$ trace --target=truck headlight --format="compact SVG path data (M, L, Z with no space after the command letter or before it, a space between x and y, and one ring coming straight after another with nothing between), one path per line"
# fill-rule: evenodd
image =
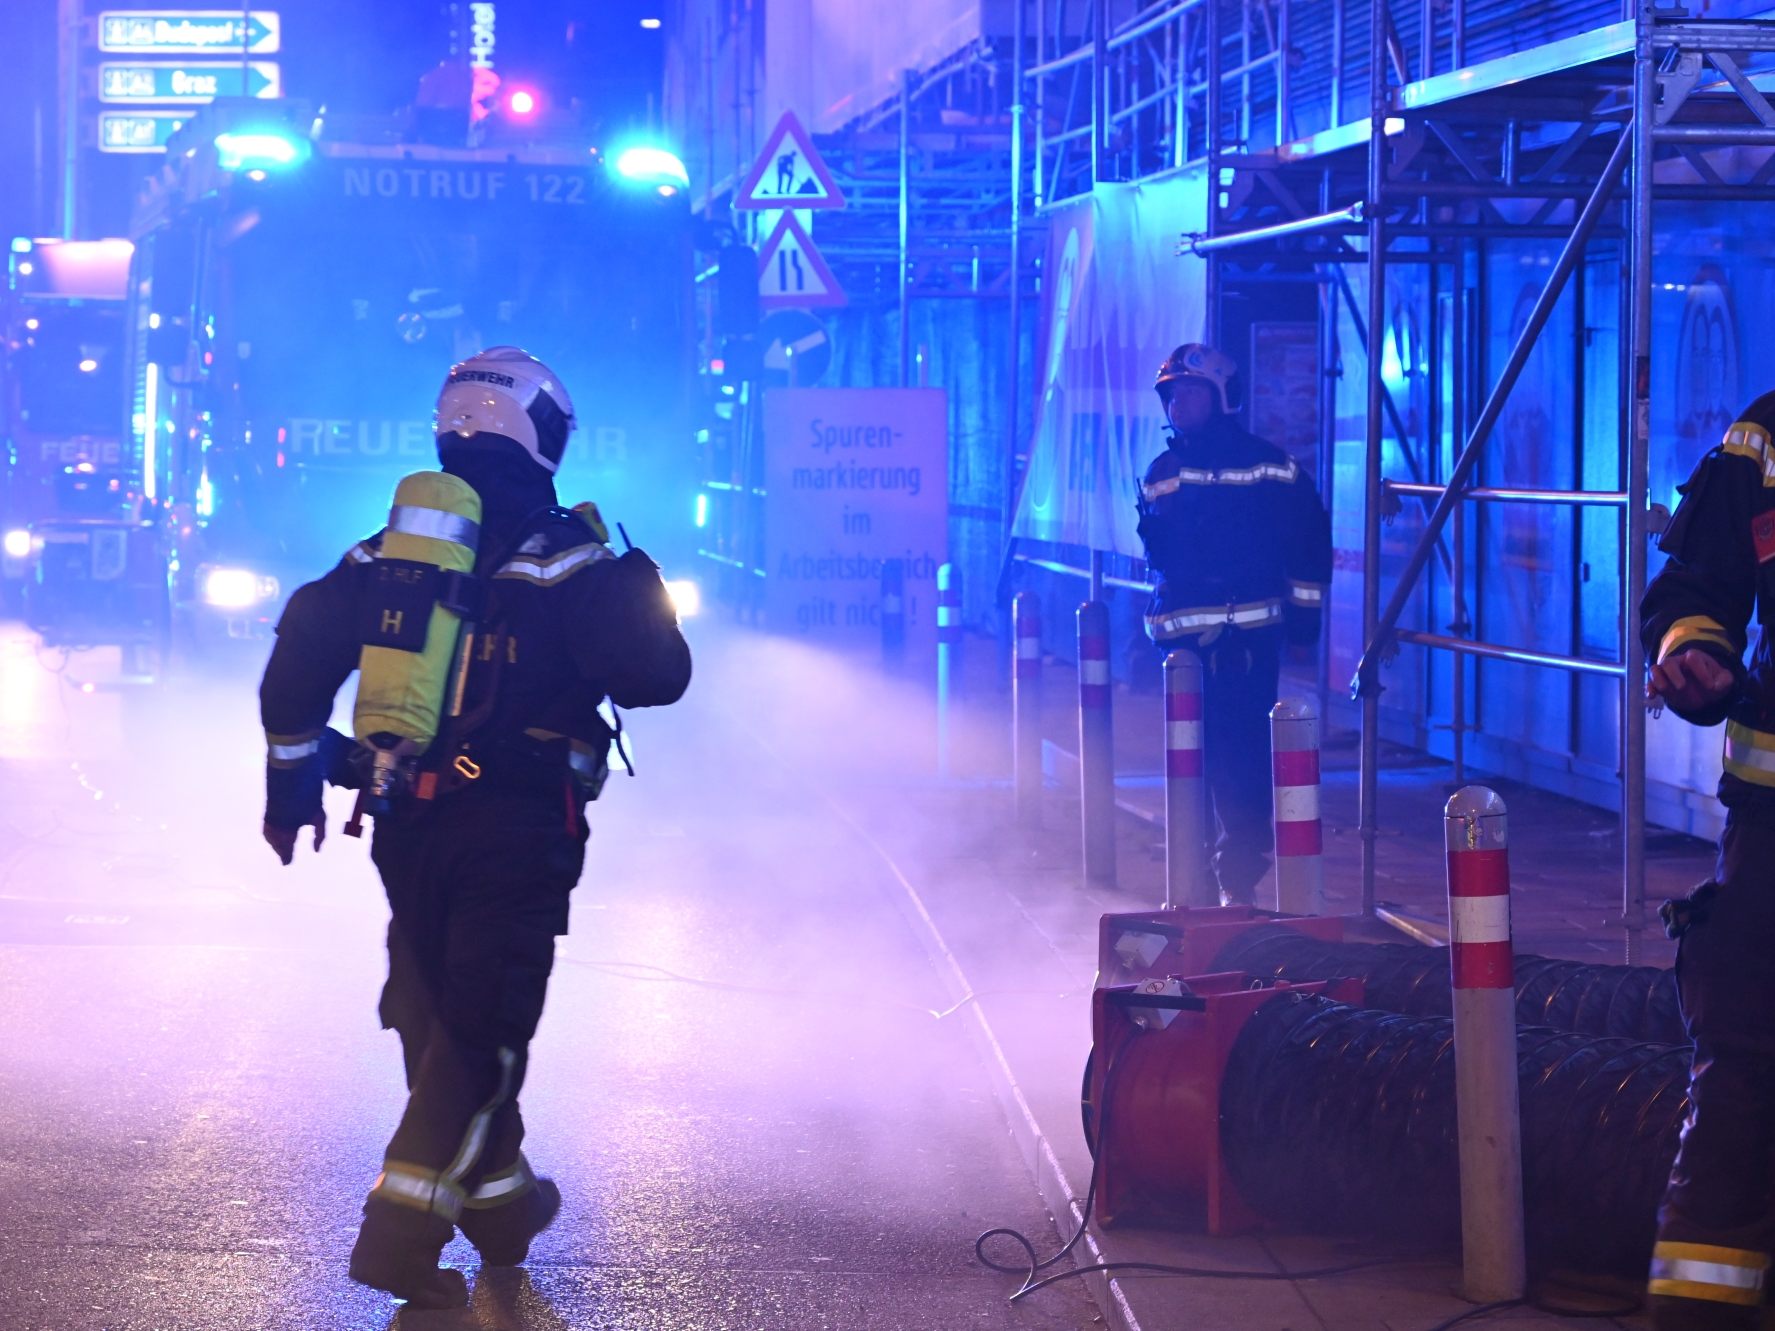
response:
M275 577L258 574L249 569L228 567L209 567L203 571L200 583L202 598L207 605L220 609L243 610L276 598L279 591L279 583Z
M3 544L4 552L8 558L19 560L29 557L32 551L32 537L30 531L23 529L12 529L5 532Z
M697 583L687 579L669 581L665 584L668 594L680 619L687 619L697 614L700 609L700 593Z

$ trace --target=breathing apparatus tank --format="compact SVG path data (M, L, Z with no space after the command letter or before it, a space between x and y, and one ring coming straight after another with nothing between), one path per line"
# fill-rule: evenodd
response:
M377 557L364 566L359 682L354 710L354 735L370 759L353 835L361 834L361 812L385 809L390 798L399 793L438 734L463 622L461 598L448 590L473 572L483 509L478 495L467 483L447 473L426 471L411 474L399 483Z

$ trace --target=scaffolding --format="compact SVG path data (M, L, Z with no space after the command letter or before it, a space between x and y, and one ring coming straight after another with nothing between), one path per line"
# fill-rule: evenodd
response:
M1152 180L1188 167L1205 168L1210 198L1204 232L1183 237L1181 249L1205 260L1209 336L1216 336L1230 291L1277 280L1317 284L1324 328L1343 317L1366 352L1361 660L1352 686L1361 710L1362 909L1375 912L1382 666L1404 643L1446 655L1456 770L1464 763L1468 661L1489 659L1566 673L1576 732L1581 679L1612 681L1616 712L1625 958L1638 961L1645 927L1646 718L1636 608L1646 581L1647 542L1661 524L1648 502L1653 205L1666 199L1771 199L1775 190L1775 110L1751 77L1760 58L1775 51L1775 22L1697 16L1654 0L1576 0L1558 7L1462 0L1167 0L1141 6L1089 0L1081 32L1068 38L1066 0L1035 0L1034 51L1025 80L1035 119L1030 173L1016 182L1039 212L1081 197L1102 182ZM1617 371L1620 446L1615 485L1554 487L1474 482L1489 438L1558 301L1594 247L1617 256L1622 344ZM1614 524L1618 564L1617 644L1612 655L1584 649L1575 590L1571 649L1549 651L1484 640L1468 612L1478 578L1464 525L1497 505L1542 505L1573 511L1574 563L1586 513ZM1475 324L1461 286L1468 251L1492 238L1563 242L1494 383L1482 382ZM1457 388L1443 401L1438 373L1428 420L1411 429L1383 374L1388 268L1429 264L1434 316L1450 315L1429 341ZM1383 582L1383 521L1411 503L1422 527L1389 588ZM1137 565L1123 578L1106 576L1104 551L1080 563L1044 557L1029 562L1103 584L1143 585ZM1418 597L1426 618L1449 614L1443 631L1404 623ZM1587 430L1581 391L1571 404L1579 453ZM1408 475L1385 475L1389 443ZM1323 411L1322 458L1330 454L1333 423ZM1434 559L1440 595L1422 582ZM1744 156L1714 153L1725 146L1765 150ZM1361 264L1363 293L1345 270Z
M1012 0L1006 30L904 78L897 94L818 141L853 207L822 218L817 239L855 299L899 310L899 381L918 379L908 313L913 299L946 295L1009 300L1013 365L1036 277L1035 244L1050 214L1101 186L1201 173L1208 197L1202 230L1179 237L1179 251L1204 263L1207 334L1218 339L1232 305L1291 283L1315 293L1321 342L1321 464L1336 448L1332 360L1342 328L1363 352L1360 664L1362 909L1375 911L1383 666L1403 646L1421 650L1423 692L1444 697L1457 774L1482 726L1484 662L1504 662L1565 677L1570 731L1564 751L1598 798L1619 794L1625 953L1637 961L1645 925L1645 660L1633 626L1657 514L1648 503L1653 205L1671 200L1775 199L1775 111L1753 77L1775 48L1775 23L1721 15L1768 8L1754 0L1692 0L1709 15L1644 0ZM1570 407L1576 458L1571 484L1533 484L1479 470L1490 436L1564 292L1583 311L1591 273L1613 263L1619 353L1598 353L1573 334L1574 383L1612 368L1617 392L1606 411L1576 392ZM1502 508L1570 513L1569 643L1513 644L1485 624L1485 561L1471 556ZM1481 281L1488 244L1526 240L1558 248L1494 378L1486 372L1484 303L1465 288ZM1417 419L1386 376L1388 273L1422 272L1430 306L1430 398ZM1147 589L1142 564L1120 552L1024 544L1018 560L1104 588ZM1576 586L1576 566L1606 545L1617 569L1612 606ZM1399 515L1417 525L1416 539L1390 576L1383 576L1383 522ZM1026 405L1010 419L1005 459L1012 494L1031 428ZM1581 753L1578 731L1592 722L1611 731L1606 758ZM757 494L750 463L713 486ZM731 178L707 189L704 206L718 216ZM1585 459L1582 445L1614 430L1620 442ZM738 94L723 123L757 122Z
M847 206L819 215L813 237L853 308L889 316L897 338L894 379L900 386L923 386L929 373L928 351L914 336L913 302L950 299L1004 302L1008 309L1007 379L1016 384L1026 311L1038 279L1030 242L1041 231L1012 182L1023 177L1024 109L1020 99L1025 3L1003 33L967 44L933 67L904 71L895 96L859 111L841 127L814 136L817 147ZM700 555L718 567L728 602L756 606L764 583L762 393L772 371L727 367L729 399L719 404L720 427L703 431L705 446L718 434L726 441L709 463L699 521L707 523ZM713 222L726 218L751 160L749 149L770 126L760 113L764 6L726 6L706 30L696 80L705 87L700 120L682 127L685 141L706 146L704 160L726 169L701 189L697 209ZM950 505L951 518L1007 528L1011 488L1004 505ZM1012 457L1025 425L1015 393L1009 393L1003 456ZM736 219L740 240L763 241L757 212ZM701 283L712 294L719 271L711 266ZM719 84L732 90L717 106Z

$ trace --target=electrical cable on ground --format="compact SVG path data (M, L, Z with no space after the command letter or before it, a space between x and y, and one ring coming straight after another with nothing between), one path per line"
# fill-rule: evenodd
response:
M1038 1279L1038 1273L1067 1257L1088 1229L1104 1154L1101 1149L1094 1153L1092 1170L1081 1206L1078 1224L1063 1246L1046 1259L1039 1258L1031 1240L1021 1231L1001 1226L983 1232L974 1242L975 1257L988 1268L1008 1274L1023 1274L1023 1285L1008 1298L1013 1304L1040 1290L1063 1281L1094 1274L1133 1271L1187 1278L1274 1281L1308 1280L1344 1274L1373 1267L1416 1264L1433 1258L1428 1254L1381 1257L1328 1267L1287 1272L1200 1268L1137 1261L1100 1263L1076 1268ZM987 1254L984 1247L990 1240L1003 1236L1021 1246L1028 1263L1022 1267L1000 1263ZM1108 1124L1113 1080L1118 1060L1111 1060L1105 1069L1100 1121Z
M1619 1325L1619 1319L1635 1315L1643 1309L1643 1302L1636 1300L1625 1305L1599 1309L1577 1308L1553 1304L1540 1299L1527 1297L1519 1299L1506 1300L1480 1305L1466 1310L1431 1327L1428 1331L1448 1331L1457 1326L1484 1318L1494 1313L1517 1308L1527 1308L1552 1316L1576 1320L1605 1320Z

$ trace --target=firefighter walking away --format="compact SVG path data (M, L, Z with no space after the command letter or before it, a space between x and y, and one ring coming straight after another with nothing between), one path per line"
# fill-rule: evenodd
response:
M1234 416L1236 365L1210 346L1192 343L1177 347L1160 367L1154 383L1172 433L1166 451L1150 464L1140 488L1138 529L1156 585L1146 622L1147 634L1163 653L1185 648L1201 656L1203 672L1205 773L1218 831L1213 864L1223 904L1249 904L1268 866L1272 844L1269 712L1276 701L1284 644L1309 645L1318 638L1330 568L1329 520L1309 476L1283 450L1243 429Z
M560 1207L559 1190L526 1159L519 1093L588 833L584 810L603 784L612 736L599 704L633 708L674 703L688 687L691 657L657 568L640 549L615 555L594 507L560 508L553 481L575 421L569 395L547 366L517 348L495 347L452 368L436 403L440 470L404 480L385 530L352 548L332 571L291 596L260 689L269 760L263 836L287 865L308 828L317 851L325 834L324 782L361 786L360 807L375 818L371 854L389 898L388 973L379 1016L399 1036L409 1096L368 1199L350 1263L351 1277L425 1309L465 1305L466 1280L437 1261L458 1226L489 1265L518 1264ZM326 727L336 692L359 669L355 742Z
M1661 1208L1650 1280L1654 1325L1662 1331L1757 1327L1775 1226L1775 1033L1769 1022L1775 1003L1775 689L1770 630L1775 604L1775 392L1755 400L1680 488L1683 498L1659 545L1670 558L1648 587L1641 608L1641 635L1653 668L1647 691L1685 720L1704 727L1725 723L1720 798L1727 812L1713 880L1661 910L1670 935L1678 940L1677 974L1684 1021L1693 1043L1689 1114ZM1744 658L1752 620L1760 631L1747 669Z

